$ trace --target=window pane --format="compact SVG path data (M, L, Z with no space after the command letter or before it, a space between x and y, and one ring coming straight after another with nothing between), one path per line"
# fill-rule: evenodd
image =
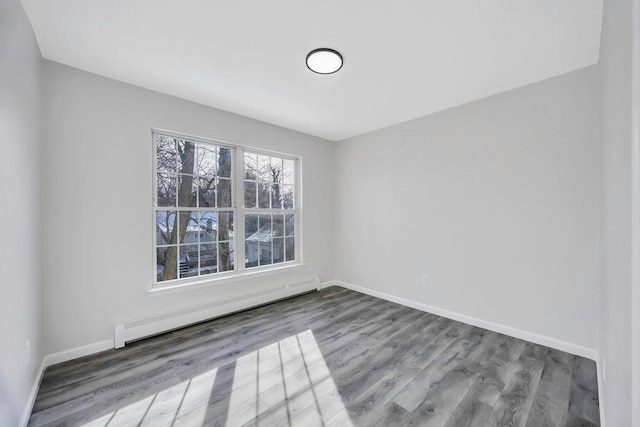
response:
M157 281L159 282L169 280L173 280L177 278L177 247L175 246L167 247L157 248Z
M217 207L231 207L232 203L232 188L231 179L219 178L217 184Z
M217 256L216 243L214 242L212 243L205 243L200 245L200 274L202 275L216 273L217 271Z
M259 242L259 255L260 265L266 265L272 263L271 243L272 239L272 219L270 214L259 215L258 225L259 229L257 233L257 239Z
M285 184L293 185L295 180L294 171L294 161L292 160L284 159L283 162L283 178L282 182Z
M294 235L295 225L295 217L293 213L287 213L289 214L285 214L285 235L288 236L292 236Z
M216 193L215 189L216 183L216 177L199 177L199 207L215 207L216 199Z
M258 169L257 159L257 155L253 153L249 153L245 152L244 155L244 178L251 180L256 180L258 175L257 171Z
M286 261L291 261L295 260L295 239L291 237L287 237L285 240L285 257Z
M209 178L210 179L216 176L217 170L217 162L216 147L208 144L198 144L197 153L197 172L200 176Z
M271 223L272 221L271 214L260 214L259 217L258 226L259 230L258 235L259 233L259 239L264 239L266 238L270 240L272 231Z
M256 240L247 240L245 243L245 268L255 267L259 265L259 242Z
M272 248L271 241L260 241L259 244L260 266L264 265L268 265L272 264Z
M269 184L258 183L258 207L261 208L266 208L266 209L270 208L271 189Z
M258 162L258 171L257 169L258 176L258 180L266 182L271 182L272 180L270 160L270 156L259 155L257 156Z
M216 236L218 219L218 213L215 211L204 211L200 213L199 231L200 230L200 243L213 242L217 240Z
M258 231L258 214L246 214L245 217L245 239L257 238L256 236L252 236Z
M218 212L218 228L217 226L218 233L218 240L221 241L231 240L233 237L233 212Z
M198 266L199 262L198 249L198 245L185 245L179 247L179 252L180 256L179 260L180 264L180 268L179 272L181 278L197 276L198 274Z
M282 158L275 157L271 157L271 181L275 183L282 183L282 176L283 172L282 163Z
M198 163L197 172L200 176L197 179L199 187L198 190L199 201L198 202L200 207L216 207L216 175L218 166L217 163L217 147L206 144L198 144L197 150L198 156Z
M176 176L168 174L157 174L157 179L156 183L157 189L157 206L164 207L171 207L176 206Z
M276 237L283 237L284 235L284 215L282 214L273 214L272 218L273 236Z
M219 272L226 271L232 271L234 268L233 257L234 257L233 253L233 249L230 242L222 242L218 244L219 266Z
M282 207L281 200L281 184L274 183L271 187L271 207L275 209L277 208L281 208Z
M294 193L293 186L289 185L281 185L280 194L282 201L282 208L287 209L294 209Z
M231 171L232 157L231 150L227 148L220 147L218 153L218 176L222 177L231 178Z
M244 181L244 208L256 208L257 183L252 181Z
M182 140L178 140L178 173L187 174L191 175L194 174L195 166L195 143L187 141Z
M264 238L264 232L260 227L270 231L270 216L268 215L247 214L245 217L245 237L247 240L245 243L245 267L248 268L258 266L260 257L259 248L259 241Z
M156 168L157 172L168 172L175 173L177 165L177 158L176 143L175 139L160 135L156 135Z
M284 247L284 239L282 238L274 238L273 241L273 262L274 264L284 262L285 258Z
M179 211L179 225L180 235L179 244L197 244L199 240L199 231L198 211Z
M197 183L192 175L178 175L178 207L196 207L196 202Z
M176 244L177 237L175 231L176 215L176 211L156 211L156 244L159 246L163 245Z

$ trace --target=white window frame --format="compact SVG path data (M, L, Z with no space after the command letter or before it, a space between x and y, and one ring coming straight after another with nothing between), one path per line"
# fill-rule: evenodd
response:
M258 276L265 276L275 274L293 269L309 268L303 261L302 234L302 199L301 184L302 158L299 156L226 142L218 140L174 132L162 129L151 128L152 156L152 204L151 208L152 218L152 280L148 291L152 293L161 293L183 289L190 289L227 283ZM232 207L220 210L232 210L234 217L234 264L235 270L199 276L162 281L157 281L157 253L156 210L211 210L211 208L189 207L157 207L157 172L156 159L157 153L156 134L198 143L210 144L230 149L232 154L231 180L232 184ZM264 155L275 156L294 161L294 209L276 209L244 208L244 152ZM245 214L260 214L261 213L293 213L295 219L294 224L295 260L274 264L245 268Z

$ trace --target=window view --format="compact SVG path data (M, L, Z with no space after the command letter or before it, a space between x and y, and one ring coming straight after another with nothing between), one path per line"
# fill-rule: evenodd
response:
M158 134L154 134L155 164L155 188L156 194L154 207L156 266L156 283L222 273L241 272L246 269L296 261L296 203L295 198L296 160L248 151L238 147L229 147ZM242 199L236 203L235 193L236 181L245 190Z

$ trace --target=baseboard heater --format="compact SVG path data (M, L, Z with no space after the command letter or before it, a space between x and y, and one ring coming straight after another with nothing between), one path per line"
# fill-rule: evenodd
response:
M252 293L229 297L214 302L192 306L181 309L149 316L125 322L115 325L114 338L115 348L122 348L126 343L173 330L215 318L306 292L317 289L319 285L319 278L315 276L304 280L260 290Z

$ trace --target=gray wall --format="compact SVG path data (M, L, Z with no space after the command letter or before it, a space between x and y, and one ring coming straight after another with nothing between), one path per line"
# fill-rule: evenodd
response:
M596 341L598 222L598 144L597 67L591 67L425 117L336 143L335 157L336 179L336 278L377 291L563 341L595 351ZM431 285L421 286L421 275L428 273Z
M600 217L601 263L600 318L599 347L606 374L601 401L604 408L607 426L631 426L631 213L631 81L632 59L632 0L605 0L604 7L600 63L600 123L601 213Z
M42 300L40 243L41 234L40 221L40 128L41 56L30 25L18 0L1 0L0 5L0 138L2 149L0 157L0 223L3 227L0 242L0 330L0 426L10 426L18 423L42 358L41 339L41 322ZM26 341L30 341L30 362L26 362Z
M254 291L261 286L269 286L268 280L239 282L152 297L146 292L153 278L152 226L152 151L151 128L158 128L302 156L304 228L304 261L312 263L312 271L323 280L333 279L333 143L317 138L122 83L45 60L44 165L44 249L46 354L113 338L113 324L143 316L214 300L228 295Z

